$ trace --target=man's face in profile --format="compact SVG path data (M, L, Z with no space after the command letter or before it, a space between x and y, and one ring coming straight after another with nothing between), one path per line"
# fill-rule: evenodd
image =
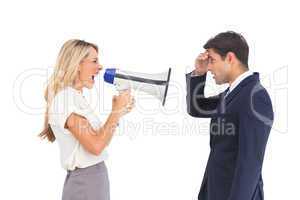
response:
M215 80L216 84L223 84L228 82L228 79L227 79L229 71L229 67L227 63L226 64L226 59L221 57L222 56L212 49L211 48L207 50L208 56L208 63L207 67L208 71L210 71L213 76L214 80Z

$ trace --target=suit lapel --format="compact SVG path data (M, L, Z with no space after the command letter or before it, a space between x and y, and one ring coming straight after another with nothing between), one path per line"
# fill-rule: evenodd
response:
M244 87L248 84L254 81L258 81L259 79L259 75L256 71L255 73L252 73L254 74L250 76L245 79L239 84L238 85L237 87L233 89L234 90L230 92L225 99L226 105L227 106L242 89Z

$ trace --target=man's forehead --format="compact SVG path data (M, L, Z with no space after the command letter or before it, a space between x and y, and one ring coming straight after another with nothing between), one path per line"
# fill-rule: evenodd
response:
M208 55L208 56L212 57L216 57L218 54L212 49L207 49L206 52Z
M214 54L215 53L212 49L208 49L205 51L209 54Z

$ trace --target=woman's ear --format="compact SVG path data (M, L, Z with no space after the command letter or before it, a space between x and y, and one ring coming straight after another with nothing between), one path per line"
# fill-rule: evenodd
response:
M78 79L79 81L80 77L80 67L78 67L78 69L76 73L76 79Z
M77 72L79 73L81 71L82 65L83 64L79 64L78 68L76 69L78 69Z

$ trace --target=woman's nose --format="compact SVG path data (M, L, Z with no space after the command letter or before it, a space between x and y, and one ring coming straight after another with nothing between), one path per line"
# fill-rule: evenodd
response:
M98 71L100 71L104 68L103 67L100 63L98 66Z

